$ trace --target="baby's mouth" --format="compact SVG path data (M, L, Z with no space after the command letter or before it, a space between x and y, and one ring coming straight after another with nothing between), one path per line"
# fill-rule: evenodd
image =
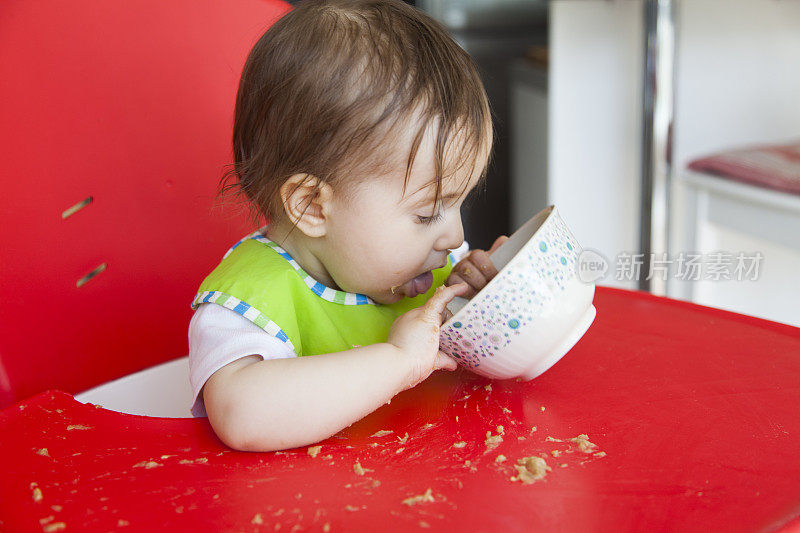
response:
M400 293L409 298L411 298L427 292L431 288L433 281L433 275L432 271L428 271L417 276L411 280L400 286L391 288L393 293Z

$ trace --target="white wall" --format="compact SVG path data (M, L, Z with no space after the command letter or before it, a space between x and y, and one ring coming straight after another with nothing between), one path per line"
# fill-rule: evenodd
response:
M800 2L781 0L685 0L678 5L678 51L674 156L677 168L682 168L693 159L720 150L753 143L770 143L800 138Z
M551 3L550 26L549 202L556 204L582 246L599 249L613 263L618 252L638 253L639 240L643 8L643 0L555 0ZM770 143L800 138L800 1L789 0L677 0L677 55L674 144L675 177L692 159L719 150L751 143ZM685 211L683 192L674 179L671 215L671 252L684 251ZM615 281L612 274L599 284L636 288L634 283ZM670 296L681 297L683 293L675 281L670 281Z
M555 0L551 4L550 20L549 135L549 203L554 203L582 246L600 251L610 262L613 271L598 284L634 288L636 283L615 280L613 266L616 255L622 252L636 253L639 240L639 177L643 43L642 5L640 1Z

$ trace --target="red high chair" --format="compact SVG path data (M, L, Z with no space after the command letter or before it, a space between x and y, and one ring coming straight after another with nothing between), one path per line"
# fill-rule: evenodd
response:
M232 115L237 82L247 53L259 34L289 6L276 0L203 1L155 0L44 2L6 0L0 9L0 141L5 187L0 198L0 277L6 297L0 311L0 531L198 530L203 531L402 531L424 529L439 531L714 531L795 530L800 526L800 329L638 292L598 287L593 301L598 315L589 331L565 358L533 382L490 381L464 371L438 373L320 445L274 453L236 453L218 440L206 419L162 417L189 415L185 354L190 301L199 282L230 245L250 230L235 210L213 210L217 182L230 158ZM525 485L516 476L519 459L543 458L550 469L541 480ZM132 390L133 403L102 394Z
M231 157L232 116L237 84L246 55L257 38L289 5L277 0L235 2L140 1L117 3L84 0L70 3L5 1L0 26L2 124L1 140L5 186L0 205L2 263L0 269L7 300L0 313L0 408L52 387L74 394L149 367L133 381L168 379L176 384L170 389L160 385L129 407L138 412L187 416L186 360L153 367L186 354L189 305L197 284L231 244L248 231L236 209L214 208L217 183Z

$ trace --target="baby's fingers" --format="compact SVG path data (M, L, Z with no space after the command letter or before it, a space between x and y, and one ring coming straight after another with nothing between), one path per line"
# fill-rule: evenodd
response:
M436 321L437 324L441 324L441 319L446 306L454 297L462 295L467 292L468 286L464 283L459 283L454 285L438 287L433 295L424 306L424 315L432 321Z
M487 279L482 272L482 271L475 263L473 259L476 255L476 251L472 251L469 256L458 263L451 273L457 275L477 291L483 288L487 284Z
M495 251L503 244L510 239L509 238L508 236L502 235L496 239L488 252L490 254L491 254Z
M446 286L454 286L458 284L466 284L468 287L466 292L461 296L465 298L470 299L476 295L477 291L471 286L462 278L458 272L452 271L445 282Z
M481 287L482 288L490 280L497 275L498 271L490 259L490 254L483 250L475 250L469 255L469 260L482 275L485 281Z
M448 355L443 352L439 351L436 358L435 363L434 370L444 369L452 371L456 370L458 366L456 361Z

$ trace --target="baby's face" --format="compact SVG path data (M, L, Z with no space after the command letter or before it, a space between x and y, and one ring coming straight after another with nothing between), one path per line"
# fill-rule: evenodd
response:
M378 303L388 304L428 291L432 281L430 271L445 266L449 251L463 244L464 236L460 210L467 194L478 182L487 158L482 153L471 176L469 164L442 182L442 199L436 212L433 211L435 190L434 177L434 139L427 133L417 153L406 191L403 195L403 178L405 174L405 161L389 175L366 181L345 197L335 197L330 214L324 263L329 275L343 291L366 294Z

